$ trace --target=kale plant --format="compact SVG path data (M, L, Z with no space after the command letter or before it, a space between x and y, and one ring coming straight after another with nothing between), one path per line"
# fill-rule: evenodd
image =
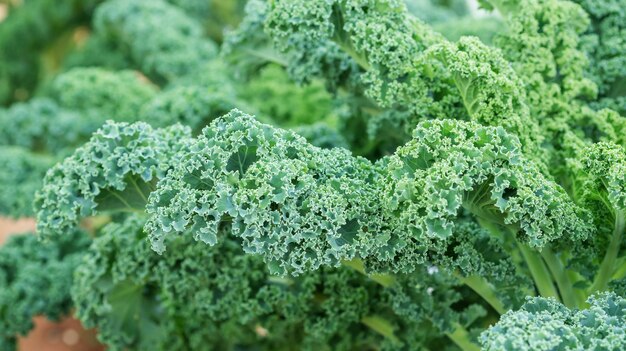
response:
M14 237L0 251L0 350L14 350L17 336L28 333L37 314L55 319L72 313L111 350L624 350L626 346L626 0L479 0L484 16L478 16L461 0L72 0L62 4L46 0L3 4L9 15L0 23L0 215L37 218L37 234Z

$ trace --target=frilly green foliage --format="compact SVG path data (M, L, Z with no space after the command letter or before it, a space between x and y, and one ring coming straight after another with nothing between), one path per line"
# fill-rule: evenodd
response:
M575 171L576 189L575 197L580 204L591 210L593 220L598 233L576 247L582 256L588 256L589 259L573 263L580 265L586 265L599 272L588 289L593 292L606 290L608 284L613 277L617 265L621 265L618 259L626 225L626 153L622 147L611 142L599 142L582 151L580 157L573 162L571 168Z
M590 16L591 26L587 29L591 32L587 38L589 45L586 49L590 53L591 61L589 69L593 75L592 79L598 86L598 100L595 106L612 108L624 115L626 111L626 86L624 82L626 78L626 0L610 0L606 1L590 0L573 0L581 6Z
M419 270L405 277L396 284L385 290L386 299L396 313L404 319L415 323L412 328L419 333L424 331L432 336L437 335L451 335L454 331L471 325L485 316L487 312L481 305L467 302L461 303L464 297L463 286L457 279L433 266L422 266ZM425 350L438 348L446 346L423 344ZM447 345L451 349L455 349L451 345Z
M117 1L108 1L97 9L94 20L94 25L97 32L104 36L119 43L132 59L135 64L149 77L160 83L170 81L194 71L202 62L212 58L217 54L216 46L212 41L202 37L203 30L199 24L185 15L183 11L161 0L119 0Z
M42 179L47 171L54 163L52 158L42 155L35 154L23 148L8 146L0 146L0 181L2 185L0 189L0 214L12 217L21 217L32 216L34 213L32 204L32 200L36 191L42 186Z
M297 67L290 69L296 78L308 79L320 74L339 84L348 75L364 86L366 95L383 108L395 106L408 110L415 114L425 114L429 116L443 116L459 102L458 96L447 96L441 100L433 99L442 91L451 92L445 73L438 70L438 65L419 53L442 38L422 23L407 16L406 9L401 1L392 0L373 3L366 1L357 0L353 1L274 1L266 21L267 33L275 40L278 48L291 55L289 63ZM358 65L360 73L355 71L354 65ZM327 66L336 68L328 71ZM422 108L428 105L428 111Z
M57 77L50 87L50 94L59 104L65 108L81 112L84 116L83 118L91 120L94 125L94 130L102 125L106 120L125 121L136 121L139 117L138 109L156 94L155 87L141 78L137 72L129 71L110 71L100 68L75 68Z
M0 110L0 144L17 146L38 152L55 153L76 145L88 137L94 131L89 120L70 110L62 108L54 101L48 98L36 98L24 103L17 103L5 110Z
M231 222L233 235L243 238L242 245L247 252L263 254L272 272L288 272L299 273L327 264L338 265L342 259L351 259L360 251L366 252L378 244L376 239L370 239L368 232L377 233L375 220L369 216L378 207L373 184L374 171L369 161L351 156L345 149L320 149L309 144L302 138L292 133L261 124L248 115L235 110L212 123L189 147L190 153L177 160L176 168L157 184L157 190L151 194L147 210L152 217L145 230L150 233L154 249L162 253L165 249L164 238L191 227L195 238L213 246L218 240L217 234L221 223Z
M505 313L497 324L488 329L481 337L481 342L484 350L509 350L516 351L531 350L535 351L540 350L620 350L626 342L626 335L623 326L626 321L626 299L611 292L591 297L587 302L591 306L582 310L570 310L553 299L537 298L529 298L520 310Z
M157 95L143 106L139 114L142 121L148 121L151 125L164 127L175 123L179 123L191 127L195 134L199 133L202 128L208 124L214 119L227 113L240 104L231 96L220 91L214 92L205 86L183 86L174 87Z
M433 46L428 49L429 54L439 59L445 65L458 89L464 105L471 119L485 125L499 126L519 137L527 152L536 153L538 146L542 141L538 124L530 115L523 84L509 64L503 57L499 50L488 47L475 37L463 37L456 43L452 44L447 42Z
M389 140L395 138L391 150L407 141L414 126L425 118L444 118L471 119L487 125L501 126L521 139L524 147L539 158L546 158L538 149L543 137L537 119L530 111L524 90L525 82L519 78L499 51L483 44L478 39L462 38L456 43L452 43L428 26L410 15L402 2L394 0L372 2L363 0L348 1L274 1L265 11L263 23L268 34L286 57L287 67L296 81L303 81L322 76L330 87L342 87L361 97L356 110L350 113L352 120L365 119L370 139ZM384 131L392 129L392 138ZM253 33L247 38L256 38Z
M49 0L4 1L8 14L0 25L0 68L0 102L13 104L0 112L0 214L30 216L33 199L41 242L20 238L0 249L0 290L0 348L14 348L16 334L28 332L31 314L63 315L74 308L81 322L98 330L100 340L111 350L406 350L479 351L481 341L485 350L626 350L623 295L626 291L626 120L624 114L624 0L479 0L482 7L499 13L480 18L461 0L250 0L243 13L243 0L69 0L56 6ZM13 260L16 244L35 259ZM94 238L90 248L86 236L75 231L84 226ZM57 254L59 245L72 248L71 254Z
M332 148L337 147L348 148L348 144L344 137L335 129L323 122L319 122L314 124L300 126L292 129L295 133L302 136L310 143L315 146L322 148Z
M68 54L63 63L63 69L68 70L79 67L98 67L110 70L123 70L132 68L133 64L130 58L126 53L121 51L117 42L108 39L98 33L93 33L82 43L78 44L76 50Z
M17 103L5 110L0 110L0 144L6 150L0 156L4 171L3 175L4 185L1 190L0 213L12 216L32 215L32 202L34 193L42 184L42 179L47 169L64 156L72 153L73 149L90 138L92 133L102 126L107 119L128 120L136 120L139 115L138 109L157 92L153 86L141 80L136 73L129 71L112 72L99 68L77 68L59 75L45 90L48 96L35 98L23 103Z
M511 61L519 74L528 79L530 103L545 113L549 111L550 98L558 98L561 94L566 98L593 97L597 89L590 79L586 77L584 72L589 62L585 54L581 49L581 35L586 29L589 23L588 17L581 7L568 1L552 0L534 0L527 2L513 1L510 10L501 10L507 18L508 31L498 38L496 44L503 48L506 57ZM559 13L559 16L553 16L554 13Z
M32 317L43 315L52 320L57 320L68 315L72 311L73 303L70 297L70 290L73 280L73 273L79 264L83 251L88 247L90 240L84 232L78 231L70 231L57 241L46 244L39 243L37 237L31 233L12 237L5 243L0 251L0 349L9 351L16 350L16 339L18 335L27 335L30 330L34 328Z
M520 306L523 299L519 291L532 291L532 280L520 271L511 255L504 238L494 237L489 231L484 229L476 221L461 217L455 227L454 235L448 239L434 250L431 247L428 257L429 262L443 271L455 275L466 285L479 284L487 282L496 288L494 292L496 298L501 304L490 302L492 308L499 310L506 306ZM447 278L453 284L459 284L452 279Z
M569 1L553 0L537 0L522 4L517 0L504 2L492 1L504 16L508 29L496 37L495 42L502 50L506 59L509 60L522 81L526 90L526 101L531 113L540 125L546 141L554 150L564 150L563 153L553 153L551 163L552 173L561 176L563 159L570 153L567 137L571 129L588 128L582 122L586 117L598 113L589 109L583 102L596 98L598 88L586 71L590 63L588 55L584 52L584 41L581 37L589 25L588 16L581 7ZM552 16L556 12L560 16Z
M77 315L88 326L98 326L101 340L112 349L160 350L183 349L189 350L250 348L265 350L285 350L296 348L304 350L359 349L381 338L372 330L368 330L361 320L370 313L382 307L369 305L368 299L378 297L381 288L357 272L344 268L335 271L327 269L295 279L284 279L271 276L259 256L244 254L239 244L229 236L229 225L220 228L221 241L208 251L205 244L195 242L190 234L166 237L168 251L161 256L152 251L142 228L142 219L131 217L121 223L113 223L106 226L91 246L78 269L72 295L77 307ZM341 334L350 329L357 331L354 339Z
M159 350L177 349L200 350L206 348L231 347L243 341L238 333L244 333L232 325L247 325L248 343L255 343L254 325L255 316L271 306L261 305L263 292L257 290L266 284L267 275L260 261L252 256L237 254L241 250L235 243L223 242L210 253L188 236L171 237L169 241L173 249L171 254L160 256L151 250L142 229L142 221L135 216L120 223L113 223L105 227L89 249L77 272L72 294L77 307L77 316L88 326L99 327L99 338L112 349Z
M389 179L386 183L385 206L394 213L400 233L407 238L446 238L453 234L455 220L461 208L465 208L476 217L495 224L513 226L520 237L534 247L541 247L562 237L567 240L578 240L586 238L593 230L580 215L586 214L570 200L564 190L541 174L535 164L523 155L518 139L505 132L503 128L485 127L469 122L444 120L420 123L414 133L414 139L398 150L386 163Z
M268 11L268 3L263 0L248 0L245 6L245 15L241 23L233 30L228 31L225 36L221 51L221 56L225 58L239 79L246 79L250 76L255 75L258 69L269 63L273 63L283 65L287 64L285 60L273 46L272 40L264 31L264 24Z
M177 154L186 147L190 132L189 128L177 125L161 129L154 129L142 121L131 124L120 122L107 122L86 144L76 150L74 154L52 168L46 175L42 189L37 194L35 202L38 209L37 218L38 233L47 237L62 234L76 226L81 218L95 214L97 210L130 211L143 208L149 194L157 180L162 177L177 159Z
M357 71L357 63L352 60L349 55L341 51L339 45L329 41L333 29L330 17L332 13L332 3L296 1L297 2L276 2L255 6L252 18L256 19L247 30L258 30L258 24L265 27L267 32L275 43L277 48L288 56L289 71L297 82L306 82L317 75L321 75L327 78L330 86L335 87L339 85L346 75L350 76Z
M607 142L601 142L594 145L583 153L582 162L582 170L587 176L584 189L585 193L583 196L591 200L602 201L608 206L611 211L626 211L626 152L623 147Z
M256 108L261 114L271 117L274 122L282 126L299 125L308 125L323 120L331 120L335 114L332 97L325 89L321 82L313 82L304 86L297 86L291 81L283 68L276 65L269 65L260 70L258 74L244 84L240 97Z

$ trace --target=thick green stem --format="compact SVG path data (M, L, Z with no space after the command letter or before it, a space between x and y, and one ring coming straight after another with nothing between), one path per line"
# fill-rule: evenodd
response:
M457 323L454 325L455 329L452 333L446 333L447 336L464 351L480 351L479 346L472 342L469 338L469 334L465 328ZM366 275L379 284L386 288L390 286L394 283L395 279L393 275L384 274L370 275L366 274L362 260L357 258L349 261L342 261L343 265L354 269L362 274ZM393 329L385 319L374 316L363 317L361 322L384 336L395 342L397 339L393 333ZM488 288L487 283L482 283ZM503 313L496 308L499 313ZM504 311L503 306L501 311Z
M615 224L613 234L606 253L599 270L589 291L589 295L597 291L601 291L606 289L609 281L610 281L615 270L615 265L621 244L621 241L626 224L626 215L625 211L616 211Z
M344 31L344 21L343 17L344 13L343 9L339 6L334 8L333 16L335 31L332 40L346 53L364 70L367 71L371 69L371 67L366 57L357 52L353 46L351 40L350 36L351 34Z
M371 67L369 63L366 58L361 55L350 45L336 40L335 43L337 43L343 51L349 55L362 69L366 71L371 70Z
M616 268L612 277L612 280L616 280L625 278L626 276L626 261L623 257L617 260L616 261L616 265L615 263Z
M544 247L541 252L541 255L545 261L552 275L555 279L563 302L567 307L574 308L578 307L577 299L573 289L573 285L566 272L560 259L553 252L550 247Z
M480 351L480 347L474 343L470 340L468 331L464 327L457 323L455 326L454 332L446 334L456 345L464 351Z
M463 277L456 273L457 278L464 284L473 290L492 306L499 314L503 314L507 311L503 304L496 296L494 288L483 278L479 276L475 275Z
M587 297L586 291L584 289L580 288L574 288L574 292L576 299L578 308L583 309L587 307L586 301ZM585 280L585 278L577 272L570 270L565 272L568 276L570 281L572 282L576 282Z
M375 282L386 288L394 284L395 280L394 276L390 274L379 273L369 274L365 272L365 268L364 264L361 259L356 258L349 261L342 261L343 265L351 268L366 276Z
M375 331L391 341L396 344L400 342L398 338L394 334L394 330L393 326L390 322L383 318L378 316L366 316L361 319L362 323L371 329Z
M526 262L540 295L544 297L553 297L559 300L559 296L551 277L550 273L540 255L529 247L524 243L518 242L518 246Z
M503 234L501 229L502 228L497 226L496 224L489 221L478 216L477 215L476 219L480 226L485 229L493 236L501 239L503 238Z
M472 79L463 78L459 75L453 75L455 85L460 93L462 100L466 110L471 118L474 118L475 110L475 106L478 101L475 98L473 94L474 93L472 83ZM444 62L445 66L449 63Z

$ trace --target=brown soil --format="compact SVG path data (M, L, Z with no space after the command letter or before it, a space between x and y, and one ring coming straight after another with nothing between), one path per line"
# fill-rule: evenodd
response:
M85 330L78 320L69 317L56 323L51 322L43 317L37 317L34 319L35 327L28 336L19 339L18 344L18 350L23 351L38 351L42 350L51 351L102 351L105 349L96 339L94 330Z
M11 235L16 234L21 234L35 231L35 223L34 219L29 218L25 218L16 220L0 217L0 245L5 242L7 238Z

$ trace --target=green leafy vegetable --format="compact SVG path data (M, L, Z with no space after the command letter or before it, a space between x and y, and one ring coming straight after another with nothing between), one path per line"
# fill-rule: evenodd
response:
M59 5L47 0L0 1L0 212L9 217L36 216L38 236L13 237L0 251L0 349L14 351L17 338L32 329L31 317L39 313L55 319L73 312L111 350L345 350L626 350L624 309L626 292L626 89L625 0L479 0L481 11L462 0L70 0Z

